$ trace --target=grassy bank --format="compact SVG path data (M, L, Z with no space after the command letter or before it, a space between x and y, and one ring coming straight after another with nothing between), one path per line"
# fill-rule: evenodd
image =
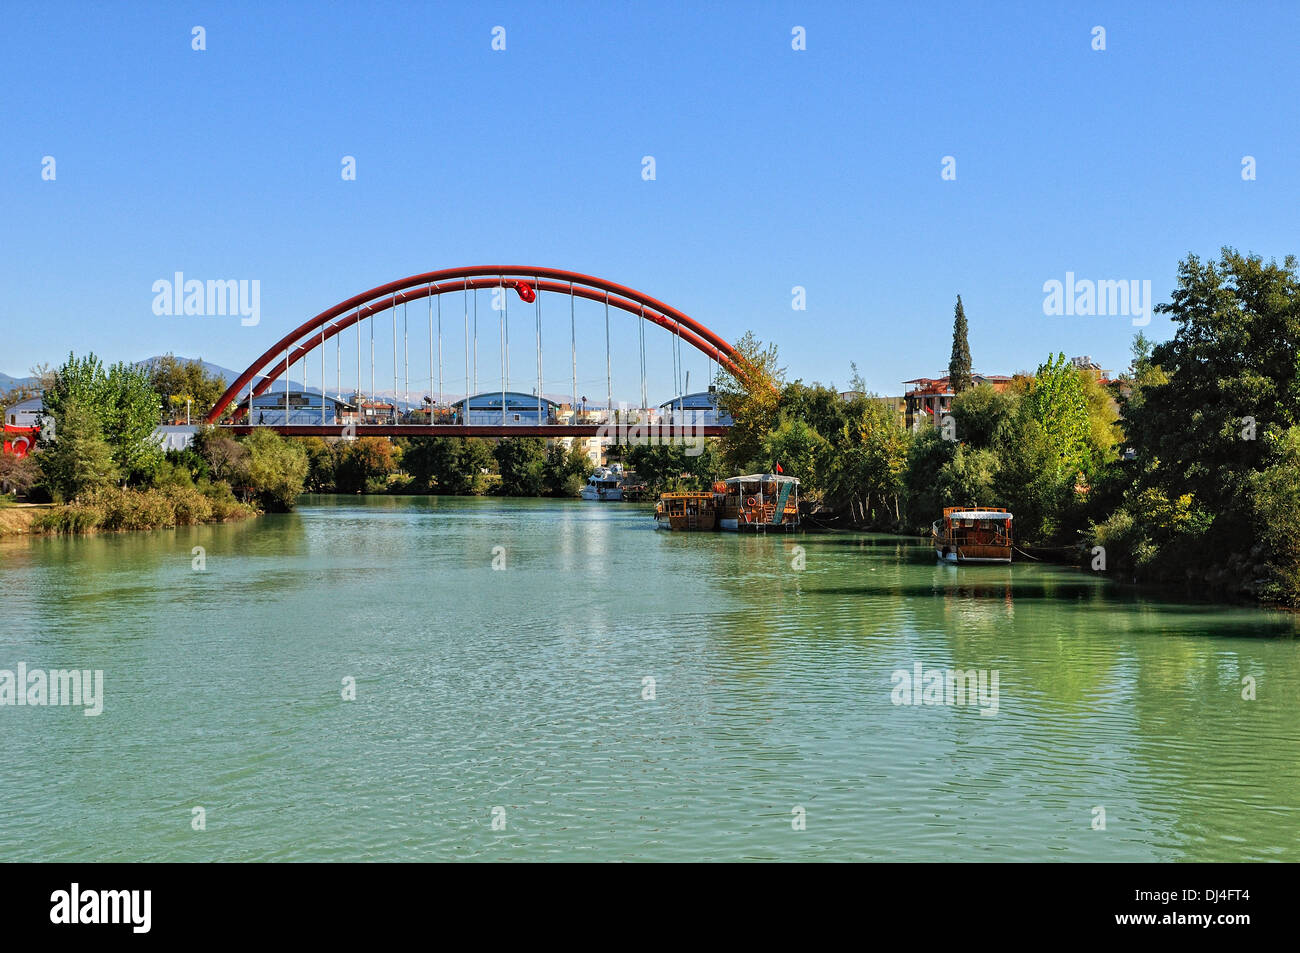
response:
M68 503L45 506L28 521L27 533L73 533L161 529L208 523L237 521L257 515L256 507L235 500L229 493L212 490L206 493L192 487L170 486L144 489L103 488L87 493Z

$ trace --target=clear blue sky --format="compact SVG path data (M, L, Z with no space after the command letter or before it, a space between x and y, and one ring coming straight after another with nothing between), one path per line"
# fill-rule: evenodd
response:
M1151 280L1157 301L1167 299L1178 260L1190 251L1210 257L1225 243L1272 258L1300 250L1300 126L1295 117L1299 4L739 4L394 4L355 10L338 5L6 5L0 23L0 185L4 241L0 264L0 370L16 377L73 349L131 361L166 350L240 369L291 326L356 292L404 275L455 264L524 263L572 268L636 287L679 307L732 340L748 329L777 344L791 376L845 386L854 360L874 391L900 394L902 380L946 371L955 295L964 297L976 370L993 374L1033 368L1052 351L1091 355L1108 368L1123 369L1134 329L1127 317L1044 316L1042 283L1066 277ZM155 317L151 284L179 270L188 277L260 279L262 323L248 329L229 317ZM580 389L603 398L603 322L581 311ZM616 397L638 397L635 323L616 315ZM567 322L546 329L546 390L568 392ZM513 377L534 381L531 313L512 308ZM668 335L650 331L651 399L671 397ZM447 390L464 388L459 304L447 313ZM342 156L357 157L357 181L341 180ZM791 310L792 286L807 288L807 311ZM641 156L656 157L657 180L642 181ZM1242 156L1257 158L1257 181L1242 181ZM793 26L807 28L807 51L791 50ZM940 179L942 156L956 157L956 181ZM192 26L205 27L207 51L191 50ZM493 26L506 27L507 50L491 50ZM44 155L56 157L56 181L41 180ZM1091 49L1093 26L1106 27L1106 51ZM703 380L703 359L689 359L693 390ZM1167 338L1170 324L1157 316L1146 333ZM411 378L427 387L427 357Z

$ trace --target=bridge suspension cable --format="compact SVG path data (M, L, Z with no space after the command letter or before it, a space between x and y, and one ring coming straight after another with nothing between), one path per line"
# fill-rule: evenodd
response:
M541 321L541 303L542 295L540 289L540 280L534 277L534 284L536 288L534 292L536 330L537 364L538 383L537 388L537 412L539 424L545 420L542 412L544 383L543 378L543 367Z
M645 410L648 400L647 393L646 370L645 337L645 309L642 303L638 322L640 357L640 368L641 396L640 409ZM637 416L640 417L640 411Z
M500 294L503 307L501 314L500 328L502 349L501 409L502 425L506 425L506 397L508 373L508 340L505 305L504 278L500 280Z
M429 401L430 405L429 422L433 423L432 389L434 353L433 334L434 336L433 311L433 306L432 283L429 287L430 294L429 301L429 384L430 390Z
M577 390L576 337L575 314L574 305L573 282L569 281L569 293L571 308L571 351L572 373L571 413L570 418L571 422L577 422L578 395Z
M410 382L409 373L410 369L409 354L409 343L408 304L404 299L403 304L403 344L404 366L404 411L409 414Z
M609 293L606 289L605 294L605 336L607 367L607 390L606 423L612 421L612 369L610 353L609 297Z
M468 286L468 278L464 278L463 305L465 357L465 387L464 400L461 411L461 423L465 422L469 404L470 368L470 342L469 319ZM433 422L432 409L429 423Z

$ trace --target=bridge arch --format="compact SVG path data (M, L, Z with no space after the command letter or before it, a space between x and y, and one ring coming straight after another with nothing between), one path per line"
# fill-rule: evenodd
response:
M646 319L679 337L741 380L746 380L741 356L725 339L679 310L636 289L581 273L545 267L488 265L442 269L399 279L350 297L296 327L269 348L232 382L204 419L213 424L255 378L262 378L251 389L252 396L260 396L291 366L347 328L397 306L431 296L490 288L503 288L530 302L540 291L568 295L599 302Z

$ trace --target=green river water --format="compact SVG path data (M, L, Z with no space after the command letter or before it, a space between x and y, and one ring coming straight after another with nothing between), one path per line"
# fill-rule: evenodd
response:
M297 511L237 524L152 533L0 540L0 668L103 670L103 712L93 718L77 707L0 705L0 860L747 860L1300 860L1300 627L1295 616L1256 609L1190 604L1118 587L1097 575L1041 564L977 567L938 566L920 541L849 533L762 537L657 531L644 505L459 498L306 497ZM987 691L960 704L903 704L901 674L923 670L982 670ZM204 547L205 571L193 569L193 547ZM344 679L355 679L356 700L345 700Z

